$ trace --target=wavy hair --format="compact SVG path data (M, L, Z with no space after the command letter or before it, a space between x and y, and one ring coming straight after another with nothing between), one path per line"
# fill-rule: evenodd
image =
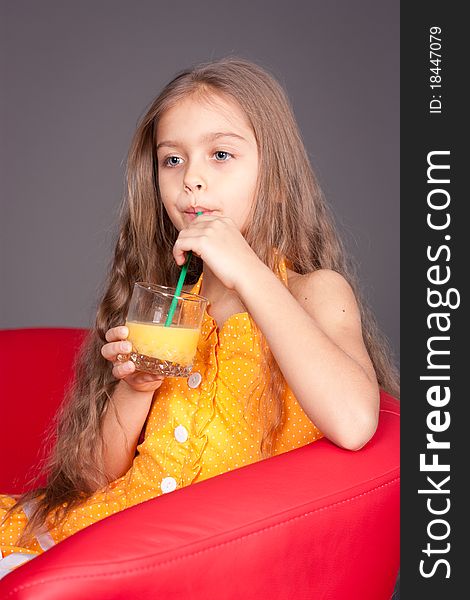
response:
M182 71L166 85L139 122L128 153L126 172L127 187L119 214L120 223L114 254L97 312L96 321L77 357L74 380L56 417L54 430L55 444L43 468L47 475L46 484L22 495L11 510L18 509L26 502L34 499L36 507L18 543L30 540L45 524L49 515L54 515L54 523L59 524L73 509L111 481L104 469L102 433L103 418L117 382L111 374L111 365L101 355L106 330L124 323L134 282L143 280L171 286L176 285L180 270L173 259L172 250L179 233L165 211L159 192L156 150L156 127L163 114L183 98L194 95L208 103L217 94L230 98L239 104L250 123L258 146L260 164L256 198L243 236L261 261L279 275L279 258L285 257L289 266L297 273L304 274L320 269L331 269L343 275L355 292L361 313L363 337L381 388L395 396L399 395L398 371L393 361L390 346L361 295L354 266L346 255L332 216L313 172L287 95L276 79L261 66L237 57L229 57ZM283 398L286 388L286 382L260 330L251 318L251 323L261 342L263 366L268 381L257 407L264 426L258 455L264 459L272 454L276 435L283 423ZM187 283L196 282L202 271L202 260L194 255L187 276Z

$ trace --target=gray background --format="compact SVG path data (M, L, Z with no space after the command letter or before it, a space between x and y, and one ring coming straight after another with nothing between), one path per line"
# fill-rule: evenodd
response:
M284 2L262 1L126 1L2 0L1 7L2 102L1 106L2 286L1 328L46 326L87 327L92 324L115 237L117 211L124 189L125 157L138 120L163 85L184 67L230 54L253 60L271 71L288 91L314 169L333 211L349 252L357 259L363 290L399 359L399 2L362 0Z

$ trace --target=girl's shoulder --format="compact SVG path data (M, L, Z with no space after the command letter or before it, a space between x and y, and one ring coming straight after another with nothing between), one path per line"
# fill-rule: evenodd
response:
M331 269L321 269L305 274L299 274L287 269L288 282L288 286L292 294L304 308L308 308L308 312L315 312L319 310L330 313L331 308L335 314L338 310L342 313L346 312L350 315L356 317L358 314L358 306L354 291L349 283L343 275Z
M291 292L298 302L321 329L335 344L358 363L373 380L375 376L375 372L363 340L360 309L354 291L349 283L343 275L331 269L319 269L319 270L292 278Z

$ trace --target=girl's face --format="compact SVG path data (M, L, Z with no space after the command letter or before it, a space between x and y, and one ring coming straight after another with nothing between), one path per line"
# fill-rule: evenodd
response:
M212 94L210 104L194 96L185 98L164 113L158 123L156 135L159 187L161 198L170 219L179 231L187 226L199 211L216 216L230 217L242 233L247 222L247 218L255 198L255 192L258 174L258 150L254 134L240 106L230 98Z

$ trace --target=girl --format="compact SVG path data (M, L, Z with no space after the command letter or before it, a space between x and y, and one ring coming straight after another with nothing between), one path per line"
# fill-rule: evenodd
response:
M287 97L273 77L254 63L231 57L181 72L163 89L139 124L128 155L126 197L122 207L120 229L106 289L98 310L96 324L78 358L75 381L57 418L57 441L47 466L47 485L16 498L0 496L0 543L4 573L92 523L125 508L238 467L302 446L324 436L345 449L358 450L373 436L377 426L380 387L398 396L398 379L385 342L361 300L328 209L313 174ZM135 371L134 363L121 360L130 349L124 324L133 283L144 280L174 287L189 250L194 253L184 288L209 299L192 374L188 379L160 377Z

